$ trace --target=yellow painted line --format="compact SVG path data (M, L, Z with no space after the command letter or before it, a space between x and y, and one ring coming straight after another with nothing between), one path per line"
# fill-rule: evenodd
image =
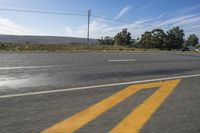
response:
M180 80L171 80L173 81L157 82L143 84L139 84L130 86L114 94L94 105L70 117L65 120L62 121L43 131L42 133L72 133L76 131L82 127L107 111L123 101L129 97L133 95L137 92L143 89L154 88L152 87L170 88L174 88L170 86L172 85L171 84L178 81ZM160 94L159 96L164 94L166 93L158 93ZM146 103L145 101L146 104L144 105L146 105L151 102ZM113 131L118 131L114 129ZM159 92L155 93L158 95L157 93Z
M167 81L162 84L160 89L159 89L151 96L147 99L140 105L135 109L123 120L112 130L111 129L110 133L138 133L140 130L144 125L151 117L153 114L159 107L164 101L172 92L176 87L179 84L180 80L174 80L170 81Z
M76 131L82 127L102 114L110 109L123 101L140 90L142 89L146 89L156 87L158 87L162 85L162 82L156 82L154 83L150 83L134 85L128 87L120 91L109 97L90 107L74 115L63 121L62 121L43 131L42 133L72 133Z

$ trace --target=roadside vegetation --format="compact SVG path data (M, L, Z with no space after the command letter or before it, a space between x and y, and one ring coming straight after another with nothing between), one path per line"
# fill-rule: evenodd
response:
M180 27L175 27L170 30L165 32L163 29L154 29L151 31L146 31L143 35L142 33L141 38L133 39L130 32L128 32L128 29L124 29L113 37L106 36L99 39L99 44L91 45L93 44L88 45L84 44L30 44L32 43L28 42L25 44L4 43L0 43L0 51L19 52L23 51L26 52L30 51L35 52L45 51L48 52L102 52L129 51L151 51L178 50L187 51L187 50L200 52L199 38L194 34L189 35L189 36L186 40L184 30L179 28Z
M8 44L3 43L5 44L0 44L0 51L3 52L119 52L117 51L123 52L140 51L147 51L147 50L138 48L128 47L130 46L112 45L92 45L74 44L54 44L56 45L50 44L16 44L6 43ZM159 50L153 49L148 49L149 52L150 51L157 51Z
M151 31L147 31L143 34L142 34L141 38L133 39L131 37L131 33L126 29L124 29L114 37L113 38L108 36L100 39L99 41L101 45L118 45L127 46L135 48L148 49L170 50L189 50L193 49L193 50L197 49L200 45L199 44L199 38L194 34L188 35L190 36L186 39L184 38L185 36L184 30L179 28L180 27L175 27L166 32L162 29L154 29Z

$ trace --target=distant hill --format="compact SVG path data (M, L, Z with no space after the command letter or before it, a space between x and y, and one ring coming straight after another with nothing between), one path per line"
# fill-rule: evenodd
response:
M18 44L22 43L25 44L23 43L38 44L87 44L87 39L85 38L68 37L51 36L26 36L10 35L0 35L0 43L20 43ZM98 40L96 39L90 39L90 43L93 44L97 44L98 42Z

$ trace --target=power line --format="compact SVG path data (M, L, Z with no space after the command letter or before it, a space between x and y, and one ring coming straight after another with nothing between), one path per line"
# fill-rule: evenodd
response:
M115 18L103 16L95 15L91 15L92 17L105 19L108 20L120 22L122 23L133 24L134 22L130 20L117 19ZM139 26L139 25L146 26L151 26L154 24L146 24L142 23L144 24L136 23L135 24Z
M14 3L16 4L4 2L0 2L0 5L6 6L10 6L21 7L21 6L26 7L33 7L45 9L56 10L62 11L61 10L69 11L83 12L87 11L85 10L71 9L67 9L67 10L66 9L62 9L57 7L43 6L39 5L27 4L23 4L19 3L21 4L18 4Z
M129 20L118 19L111 17L103 16L99 15L95 15L91 13L91 9L90 11L89 9L90 12L80 13L64 12L47 11L36 10L32 10L18 9L4 8L0 8L0 10L4 11L17 12L33 13L49 14L60 15L66 15L81 16L88 16L88 17L90 20L90 16L92 17L104 19L109 20L120 22L124 23L133 24L133 21ZM152 24L136 24L139 25L148 26L152 26ZM88 25L88 29L89 31L89 27ZM88 19L88 23L89 21ZM88 33L89 35L89 32Z
M32 10L18 9L4 8L0 8L1 11L17 12L33 13L48 14L62 15L66 15L81 16L88 16L88 12L84 13L80 13L64 12L60 12L48 11ZM116 21L124 23L133 23L132 21L128 20L117 19L115 18L103 16L98 15L90 14L92 17L105 19L108 20Z
M124 23L133 24L133 21L129 20L115 19L117 18L103 16L97 15L92 14L91 12L92 10L87 11L89 12L82 13L78 13L66 12L62 12L48 11L32 10L18 9L4 8L0 8L0 10L5 11L14 12L18 12L33 13L49 14L62 15L67 15L82 16L87 16L88 18L88 25L87 40L87 44L89 44L90 38L89 39L90 33L90 17L92 17L104 19L109 20L116 21ZM148 26L152 26L152 24L146 24L134 23L138 25Z
M48 11L32 10L18 9L4 8L0 8L0 10L4 11L17 12L33 13L49 14L62 15L67 15L82 16L88 16L88 13L80 13L64 12L60 12ZM132 21L128 20L117 19L110 17L103 16L97 15L95 15L91 14L92 17L100 18L109 20L121 22L126 23L132 23Z
M112 17L101 16L97 15L90 15L93 17L100 18L108 20L116 21L126 23L134 23L132 21L128 20L117 19Z
M33 10L29 10L15 9L4 8L0 8L0 10L5 11L18 12L33 13L49 14L62 15L66 15L81 16L87 16L87 13L77 13L63 12L55 12L45 11Z

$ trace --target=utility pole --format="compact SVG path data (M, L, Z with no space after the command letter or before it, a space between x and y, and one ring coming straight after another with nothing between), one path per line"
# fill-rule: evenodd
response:
M87 40L87 45L91 44L90 43L90 17L92 9L91 11L91 8L88 12L88 27Z

